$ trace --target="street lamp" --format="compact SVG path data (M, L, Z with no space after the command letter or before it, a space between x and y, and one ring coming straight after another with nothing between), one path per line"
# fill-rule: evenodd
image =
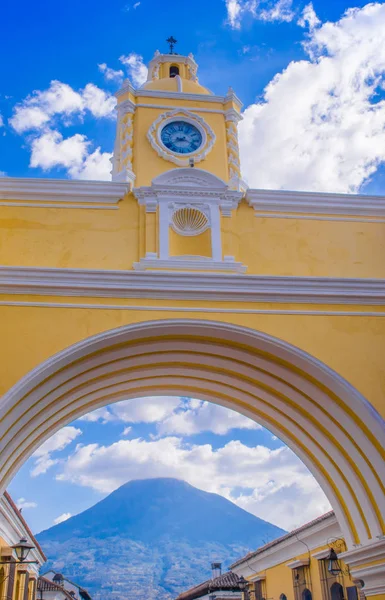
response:
M328 559L328 570L331 574L335 576L339 575L342 571L341 567L340 562L336 553L334 549L332 548L331 547Z
M26 560L31 550L32 550L36 547L29 543L26 538L21 538L19 542L11 547L15 552L19 563L28 564L37 564L38 562L37 560L29 561ZM9 561L0 561L0 564L8 564L11 562Z
M241 592L242 592L242 596L244 600L248 600L248 582L244 577L243 575L239 577L238 582L238 586Z

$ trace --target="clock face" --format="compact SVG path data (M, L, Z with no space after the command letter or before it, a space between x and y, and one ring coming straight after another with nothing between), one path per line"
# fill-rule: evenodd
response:
M174 121L165 125L162 130L160 136L162 142L166 148L175 153L182 154L187 154L196 151L202 144L202 135L198 128L191 124L185 121Z

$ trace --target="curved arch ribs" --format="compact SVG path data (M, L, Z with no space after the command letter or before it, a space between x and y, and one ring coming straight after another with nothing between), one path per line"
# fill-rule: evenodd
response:
M29 456L58 429L91 410L115 401L151 395L189 395L221 404L257 421L277 435L302 459L320 484L334 509L349 549L376 542L384 535L385 509L385 424L367 401L343 379L317 360L288 344L252 330L208 321L170 320L138 324L106 332L77 344L46 361L24 378L5 395L1 404L0 481L2 491Z

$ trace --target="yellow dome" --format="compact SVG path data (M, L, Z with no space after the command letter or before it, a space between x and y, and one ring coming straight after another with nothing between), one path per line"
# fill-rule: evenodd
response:
M203 94L208 95L212 93L208 89L196 82L178 77L169 77L165 78L149 81L142 85L140 89L144 90L163 91L179 92L193 94Z

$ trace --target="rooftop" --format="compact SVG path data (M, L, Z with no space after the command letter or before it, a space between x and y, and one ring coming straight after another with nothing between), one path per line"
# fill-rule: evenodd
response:
M262 546L256 550L249 553L231 565L231 569L256 556L290 538L298 535L298 533L305 531L313 526L323 522L329 519L334 515L334 511L330 511L290 532L281 536Z

